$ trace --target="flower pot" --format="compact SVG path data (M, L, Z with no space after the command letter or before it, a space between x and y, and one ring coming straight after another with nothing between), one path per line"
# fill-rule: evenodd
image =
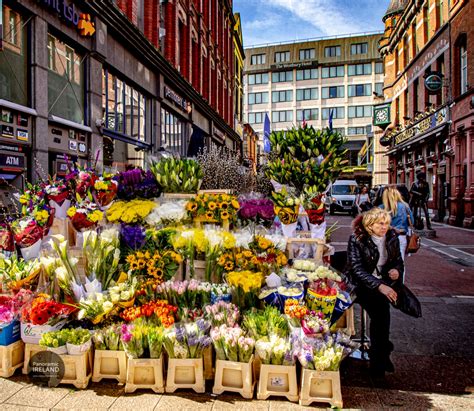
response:
M80 355L88 351L91 347L92 343L91 339L85 343L78 345L73 344L69 343L66 344L67 348L67 353L70 355Z
M64 346L56 347L46 347L46 350L49 351L56 353L54 354L62 355L67 354L68 350L66 345L62 345Z
M94 382L98 382L104 379L116 379L120 385L126 383L127 363L128 358L125 351L107 350L95 350L94 355L94 360L92 380Z
M303 369L301 380L301 388L299 404L303 406L307 406L315 402L329 403L332 407L339 408L343 407L340 382L340 376L339 371L318 371Z
M334 309L337 297L336 295L328 295L326 296L317 294L314 290L308 289L306 296L306 301L307 305L310 310L323 313L325 318L330 318Z
M174 359L170 358L168 361L168 369L166 385L166 393L172 393L181 388L193 389L197 393L205 393L205 385L203 369L203 358L195 359Z
M260 400L264 400L271 396L281 396L286 397L289 401L298 402L298 389L296 371L296 365L288 366L278 365L262 364L260 370L260 375L258 385L257 398Z
M0 377L8 378L14 374L17 369L23 367L24 357L24 343L21 341L17 341L5 346L0 346Z
M39 239L32 245L28 247L21 248L21 253L23 258L27 261L35 259L39 257L40 252L42 243L42 239Z
M41 338L42 334L47 332L60 330L66 323L66 320L64 320L59 322L53 326L47 325L36 325L28 323L21 323L20 329L21 333L21 339L26 343L34 344L38 344Z
M247 399L253 398L254 387L255 383L253 379L253 366L254 356L252 355L250 362L246 363L218 360L216 362L216 373L214 382L213 393L216 394L220 394L226 391L239 393L243 397Z
M66 219L67 217L67 211L71 205L71 201L67 199L62 202L62 204L58 204L56 201L52 200L49 201L49 205L55 210L55 217L61 219Z
M141 358L137 359L128 358L128 364L125 391L127 394L135 391L138 389L150 389L157 393L164 393L163 366L163 356L158 359Z

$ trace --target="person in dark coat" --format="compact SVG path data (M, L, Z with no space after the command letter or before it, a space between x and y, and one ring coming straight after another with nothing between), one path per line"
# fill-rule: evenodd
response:
M370 356L370 369L372 374L377 377L383 377L386 371L393 372L394 368L389 356L394 347L389 338L390 330L390 303L395 303L397 299L397 293L388 285L396 281L403 281L404 264L400 252L400 246L396 231L390 228L390 214L386 211L379 208L374 208L359 216L353 221L353 233L348 241L347 262L344 273L347 282L355 288L356 302L364 308L370 317L370 331L371 347L369 352Z
M413 215L416 220L415 224L416 228L423 229L423 224L421 221L421 210L423 210L425 217L426 225L428 230L432 230L431 224L429 216L427 204L430 196L430 189L427 181L426 180L426 174L423 172L419 172L417 175L417 181L414 182L411 187L410 192L411 197L410 202L410 206L413 211Z

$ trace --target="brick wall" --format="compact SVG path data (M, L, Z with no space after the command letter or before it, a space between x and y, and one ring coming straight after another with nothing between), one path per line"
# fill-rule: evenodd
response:
M160 15L160 11L159 2L155 0L144 0L144 34L156 48L159 48L159 35Z

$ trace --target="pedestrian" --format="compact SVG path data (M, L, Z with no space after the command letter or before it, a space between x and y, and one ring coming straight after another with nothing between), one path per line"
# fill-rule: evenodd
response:
M354 217L358 214L362 212L368 211L372 206L367 186L363 186L360 191L358 195L356 197L354 204L354 210L353 215Z
M391 217L391 227L397 232L400 245L400 251L402 259L404 260L407 246L407 236L410 226L409 217L413 223L413 215L407 203L403 199L399 190L394 187L387 187L383 193L383 202L379 207L388 211Z
M371 346L369 351L370 361L370 372L375 377L383 377L386 372L394 372L394 367L390 359L390 354L393 349L393 345L390 341L390 303L395 303L397 299L397 293L388 285L401 280L404 266L400 253L400 247L397 233L390 226L390 214L386 211L379 208L374 208L357 217L353 223L353 234L349 237L347 256L347 263L343 273L349 286L355 286L356 302L366 310L370 319L370 334Z
M416 220L414 223L416 229L423 229L424 225L421 218L421 210L423 210L425 215L426 226L428 230L432 230L431 224L429 216L427 204L430 196L430 189L428 184L426 180L426 174L423 172L419 172L417 175L417 180L412 185L410 191L411 197L410 202L410 206L412 207Z

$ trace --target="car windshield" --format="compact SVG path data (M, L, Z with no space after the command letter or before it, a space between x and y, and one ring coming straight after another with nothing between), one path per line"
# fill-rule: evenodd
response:
M334 185L332 188L332 194L335 195L354 195L356 191L357 186L351 185Z

